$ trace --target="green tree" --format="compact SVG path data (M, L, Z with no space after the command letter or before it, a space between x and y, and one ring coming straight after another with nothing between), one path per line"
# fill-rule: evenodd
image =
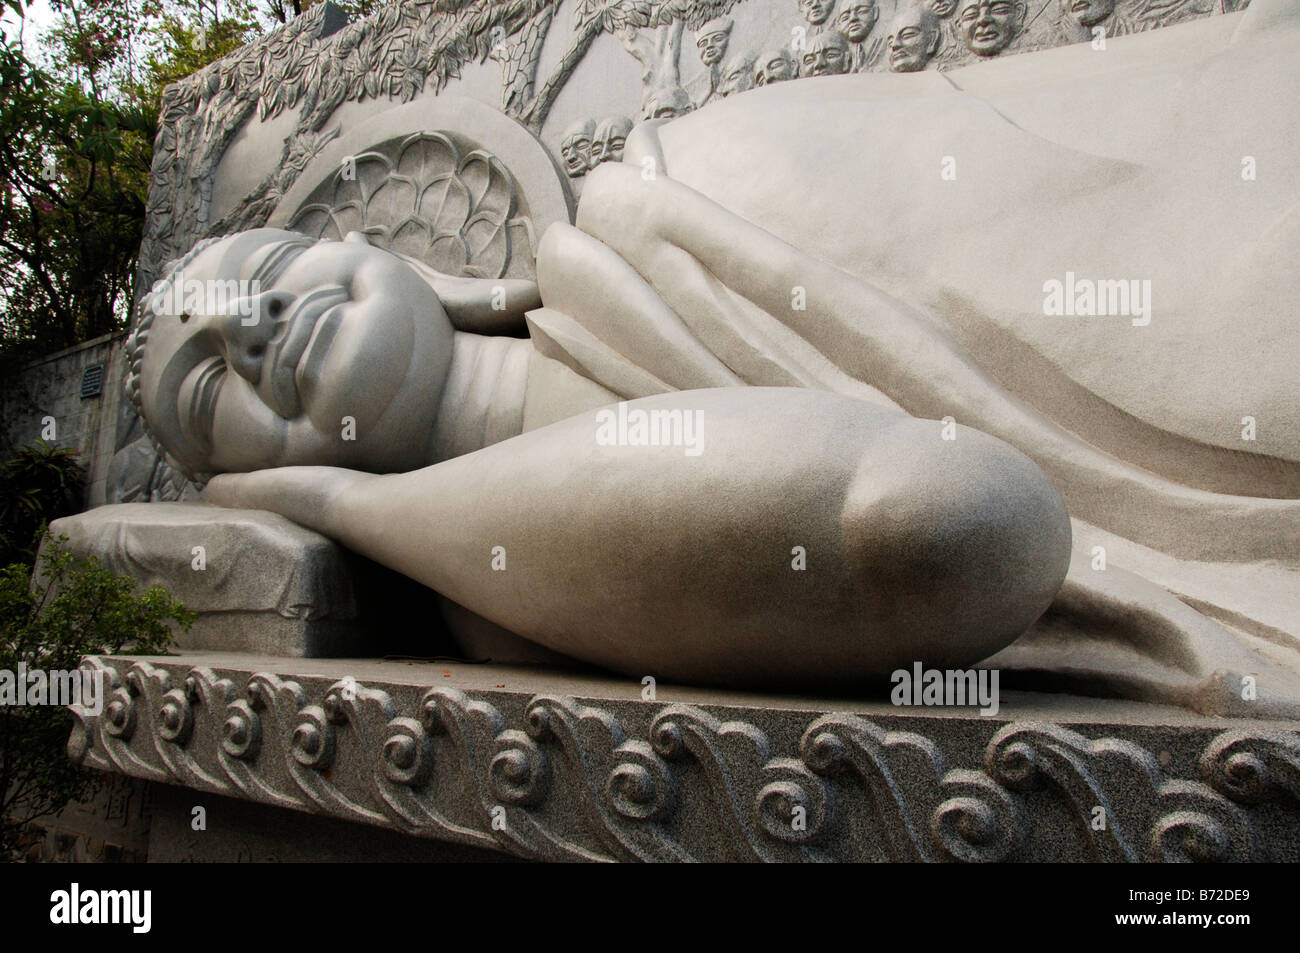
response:
M142 234L159 99L164 86L225 55L258 33L251 6L243 2L226 5L225 11L186 0L53 0L59 22L41 37L48 52L45 63L34 62L17 38L6 36L0 46L0 350L12 360L28 360L126 327L134 294L133 282ZM4 0L22 18L21 0Z
M65 753L74 718L68 709L52 704L18 706L6 697L5 673L10 673L9 690L19 670L75 671L85 656L101 654L163 654L173 642L169 622L187 631L195 616L158 586L139 594L131 577L113 575L94 559L80 560L66 550L66 536L55 540L47 537L38 572L32 575L27 564L14 564L0 571L0 859L14 856L22 829L36 820L56 814L71 802L89 800L99 788L100 776L73 763Z

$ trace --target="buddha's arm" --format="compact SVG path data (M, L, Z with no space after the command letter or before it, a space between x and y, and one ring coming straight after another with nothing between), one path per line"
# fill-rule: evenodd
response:
M216 477L205 492L211 503L275 510L419 581L491 620L556 651L633 674L743 682L860 679L920 660L936 664L973 664L1014 639L1047 607L1064 578L1071 543L1068 518L1057 492L1030 460L995 439L960 427L945 441L942 426L818 391L799 389L738 388L672 393L574 417L419 471L382 477L328 468L292 468ZM681 420L677 446L609 445L610 438L637 440L638 412L657 412L659 423Z

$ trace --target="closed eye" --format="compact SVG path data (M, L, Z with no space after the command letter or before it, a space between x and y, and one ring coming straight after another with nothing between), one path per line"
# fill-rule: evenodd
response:
M260 290L270 289L292 262L308 248L315 244L305 237L301 239L290 239L271 246L251 276L252 280L257 283Z

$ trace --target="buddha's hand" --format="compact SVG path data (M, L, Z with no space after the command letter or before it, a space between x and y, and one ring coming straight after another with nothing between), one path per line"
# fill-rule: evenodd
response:
M302 526L330 535L333 529L333 516L341 499L363 484L378 479L375 475L343 468L316 466L297 466L266 469L249 473L218 474L208 482L202 492L202 502L231 508L267 510L279 514Z

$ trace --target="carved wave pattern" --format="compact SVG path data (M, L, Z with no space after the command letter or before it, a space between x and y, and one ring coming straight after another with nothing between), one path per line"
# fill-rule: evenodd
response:
M783 754L759 726L686 705L620 702L594 707L572 698L549 695L476 698L454 688L367 687L347 678L311 693L296 680L263 673L226 679L211 669L92 658L84 664L105 674L106 702L100 715L78 709L68 754L83 764L142 778L545 860L620 861L870 861L981 862L1049 857L1113 861L1300 860L1300 733L1246 730L1210 732L1192 778L1168 776L1159 756L1130 740L1094 738L1048 723L1007 723L982 748L982 767L954 767L934 740L847 713L824 714L806 725L796 750ZM625 726L652 713L643 737L634 737ZM406 711L389 689L414 705Z

